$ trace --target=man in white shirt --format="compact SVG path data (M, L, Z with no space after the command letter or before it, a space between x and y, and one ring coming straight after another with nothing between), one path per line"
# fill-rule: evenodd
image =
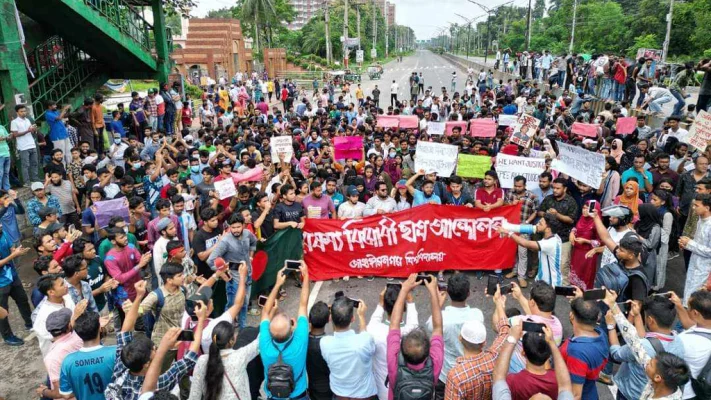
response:
M157 278L159 286L163 284L162 280L160 276L160 271L162 267L166 262L168 257L167 250L167 246L168 242L175 239L177 235L177 228L170 218L164 217L156 223L156 231L161 235L156 241L153 248L154 274Z
M647 94L645 100L641 107L641 108L645 109L645 106L649 106L649 110L653 113L658 114L662 114L662 105L666 103L671 102L674 98L670 91L666 88L656 86L650 87L644 87L640 87L641 93Z
M541 64L542 74L541 81L546 82L547 82L553 59L548 50L545 50L543 55L540 60Z
M376 195L369 199L366 205L363 215L365 216L369 216L377 214L386 214L394 211L396 207L396 203L394 199L389 196L386 182L379 182L376 185L375 194Z
M43 358L50 349L53 337L47 330L46 325L47 317L53 312L63 308L67 308L73 311L76 306L69 293L67 284L63 277L59 274L48 274L40 277L37 283L37 287L40 293L45 296L34 311L32 316L33 324L32 328L38 338L40 348ZM81 301L86 303L86 299Z
M466 301L471 291L469 279L465 274L460 273L456 273L449 278L447 283L446 296L442 292L440 298L440 306L444 306L447 296L451 299L451 305L446 307L442 312L444 348L444 360L438 383L435 389L436 393L435 397L439 398L443 397L448 372L455 365L457 358L464 355L464 351L461 343L459 339L460 335L461 327L466 321L477 321L484 324L484 317L482 311L467 305ZM426 323L426 328L431 332L434 327L431 316Z
M396 82L396 80L393 80L391 85L390 88L390 98L391 106L395 106L393 104L398 102L397 94L398 96L399 86Z
M358 201L359 197L359 194L355 186L352 185L347 188L347 201L341 204L338 209L338 218L341 219L359 218L362 217L366 206L364 203Z
M388 283L380 294L380 300L378 305L372 315L366 329L374 338L376 349L373 359L373 372L375 377L379 400L388 400L388 389L385 385L385 381L387 377L387 337L389 332L390 318L394 305L398 298L401 287L401 283ZM402 335L406 335L414 329L418 327L418 315L412 294L408 292L406 307L406 317L404 325L401 328Z
M12 136L16 141L16 148L19 153L21 167L22 181L25 186L29 186L30 182L39 181L39 162L38 149L33 136L38 127L27 118L28 112L26 105L17 105L15 109L17 117L11 121L10 131Z
M684 359L689 367L691 378L698 378L699 374L706 364L711 356L711 318L704 317L711 315L711 292L701 290L693 293L690 297L688 303L688 310L683 307L681 300L676 295L672 294L672 300L675 304L680 320L685 327L690 327L679 335L677 339L681 341L684 348ZM701 398L696 396L691 384L691 379L683 389L683 399Z

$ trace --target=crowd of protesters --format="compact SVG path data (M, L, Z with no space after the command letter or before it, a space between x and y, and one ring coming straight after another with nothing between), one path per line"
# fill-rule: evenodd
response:
M48 375L36 393L43 398L112 399L255 399L261 396L271 399L526 399L531 398L598 399L596 381L618 385L617 399L707 399L711 338L711 205L710 148L690 147L686 116L671 115L655 130L642 115L633 134L617 135L616 120L630 112L625 102L610 102L596 115L584 91L573 98L566 89L559 97L529 81L492 82L485 73L461 92L425 87L422 73L413 73L409 82L412 97L381 105L378 87L367 96L360 86L331 80L308 95L293 84L242 75L205 89L198 126L183 117L154 118L137 93L128 111L115 111L110 147L92 136L79 141L54 103L47 103L51 137L59 138L44 167L44 181L29 170L31 199L23 205L8 187L0 189L0 331L6 345L30 346L15 334L7 319L9 297L13 299L26 327L36 334ZM425 204L443 204L480 209L484 214L504 205L521 205L521 225L501 225L499 239L517 242L516 262L508 273L493 271L500 285L487 297L471 298L471 280L484 277L456 271L386 282L377 305L339 293L330 303L316 302L309 308L309 267L302 261L298 272L278 271L275 284L259 309L251 289L251 267L257 244L284 229L302 229L307 218L349 219L402 211ZM458 145L460 154L490 155L493 165L483 178L440 177L433 171L415 170L418 140ZM494 138L482 138L456 127L450 135L430 135L427 121L465 121L526 113L541 123L525 146L510 143L511 129L500 125ZM557 172L550 163L559 153L558 141L605 155L605 172L598 188ZM502 188L496 174L496 154L530 157L533 149L548 160L535 190L527 190L524 176L516 176L513 188ZM17 271L17 259L30 251L21 245L16 216L25 213L32 226L37 257L31 264L39 276L28 299ZM339 136L362 136L364 145L360 158L337 160L333 139ZM687 277L681 293L667 291L667 261L683 257ZM130 213L100 223L95 203L123 198ZM301 287L298 311L278 306L288 276L293 276ZM377 123L382 115L416 115L420 123L413 129L385 128ZM10 128L16 140L37 130L21 105ZM256 177L239 183L236 196L221 199L213 185L234 175ZM430 300L430 319L420 327L412 294L421 290ZM569 297L571 332L565 332L555 310L557 294ZM597 138L583 138L570 131L574 121L598 124ZM292 137L291 153L273 153L269 140L282 135ZM167 85L161 85L163 103L176 103ZM248 327L247 314L262 315L259 327ZM493 315L483 315L483 302L493 302ZM107 334L115 330L116 345L103 344ZM279 94L280 106L267 105L272 92ZM587 293L604 286L603 295L590 300ZM705 75L701 88L711 85L711 77ZM498 335L487 340L488 327ZM369 322L365 311L375 305Z

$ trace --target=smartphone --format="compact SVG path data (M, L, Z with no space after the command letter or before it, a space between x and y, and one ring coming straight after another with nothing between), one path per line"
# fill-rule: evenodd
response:
M180 341L184 341L189 342L194 341L194 332L190 330L183 330L179 335L177 340Z
M522 321L522 327L523 331L530 332L539 333L544 334L543 327L545 326L544 324L526 321Z
M70 236L73 235L76 229L74 225L75 224L70 224L67 231Z
M268 298L267 296L261 295L260 295L257 302L259 307L263 307L266 305Z
M620 303L616 303L618 307L623 314L627 315L631 309L631 303L627 302L624 302Z
M445 282L438 282L438 290L441 292L446 292L448 287L448 284Z
M668 298L671 298L672 294L672 292L665 292L663 293L657 293L653 295L658 296L660 296Z
M431 281L432 277L431 275L423 274L418 274L417 276L417 280L429 283Z
M486 294L493 296L495 293L497 284L499 284L499 277L496 275L488 275L487 281L487 285Z
M349 298L347 298L349 301L353 303L353 308L356 309L360 306L360 300L353 299Z
M592 290L584 291L583 296L583 300L587 301L598 300L602 300L605 298L606 290L604 289L594 289Z
M593 213L595 210L596 205L596 201L595 200L591 200L589 203L588 211L589 213Z
M297 260L285 260L285 266L287 270L292 270L299 271L301 266L301 262Z
M558 296L574 296L576 291L575 292L575 287L569 286L555 286L555 294Z
M506 285L500 286L500 294L503 295L508 294L512 292L513 285L511 283ZM494 291L495 293L495 288Z
M386 284L386 289L390 287L395 287L401 290L402 284L401 282L389 282L387 283Z

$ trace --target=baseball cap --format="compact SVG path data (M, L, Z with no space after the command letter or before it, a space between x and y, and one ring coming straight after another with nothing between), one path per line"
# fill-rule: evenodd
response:
M52 234L58 231L63 228L63 225L61 223L57 222L50 224L45 230L46 233Z
M471 320L464 323L461 328L460 333L461 337L468 342L474 344L478 344L486 342L486 335L487 335L485 326L480 322L475 320Z
M44 219L48 216L52 214L58 214L58 210L56 208L52 207L43 207L38 211L38 215L42 220Z
M184 138L185 141L188 142L193 142L194 139L192 135L186 135Z
M166 229L171 222L171 221L169 218L165 217L158 221L156 225L156 229L157 229L159 233L162 230Z
M68 326L72 316L72 311L67 308L62 308L62 309L55 311L48 315L45 325L47 331L51 333L61 331L65 329Z
M359 194L357 188L354 186L352 185L348 187L347 194L348 196L352 196L357 195Z
M212 297L212 288L205 286L200 288L197 292L187 298L185 309L186 312L194 321L195 317L195 304L201 301L207 306L209 301Z
M631 215L631 211L628 207L620 205L614 205L605 208L601 210L603 216L621 218Z
M406 180L404 179L400 179L396 184L396 188L400 189L401 188L406 188Z
M44 185L40 182L33 182L30 187L33 192L37 190L44 189Z

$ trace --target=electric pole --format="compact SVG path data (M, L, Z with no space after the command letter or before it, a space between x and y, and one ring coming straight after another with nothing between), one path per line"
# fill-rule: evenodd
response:
M528 4L527 25L526 45L524 49L529 50L530 46L531 37L532 15L532 0L529 0Z
M576 22L577 4L577 0L572 0L574 1L573 6L573 18L571 32L571 39L569 47L569 53L571 54L573 53L574 43L575 32Z
M329 6L330 0L325 0L325 6L324 13L325 25L326 47L326 59L329 64L333 62L333 57L331 45L330 26L329 10Z
M384 7L385 25L385 57L388 57L389 53L389 37L390 33L389 26L388 5L387 1L383 0Z
M377 8L375 5L375 0L373 3L372 13L373 27L373 40L372 49L376 49L377 37Z
M344 39L343 44L343 52L344 68L348 68L348 57L349 59L348 50L348 0L344 0L344 24L343 31L344 29L343 35Z
M667 21L666 34L663 46L662 62L666 62L671 36L671 32L673 13L674 0L670 0L669 12L667 16Z
M358 46L358 50L361 50L361 45L360 43L361 39L360 20L360 8L356 2L356 8L357 24L357 28L358 42L359 40Z

